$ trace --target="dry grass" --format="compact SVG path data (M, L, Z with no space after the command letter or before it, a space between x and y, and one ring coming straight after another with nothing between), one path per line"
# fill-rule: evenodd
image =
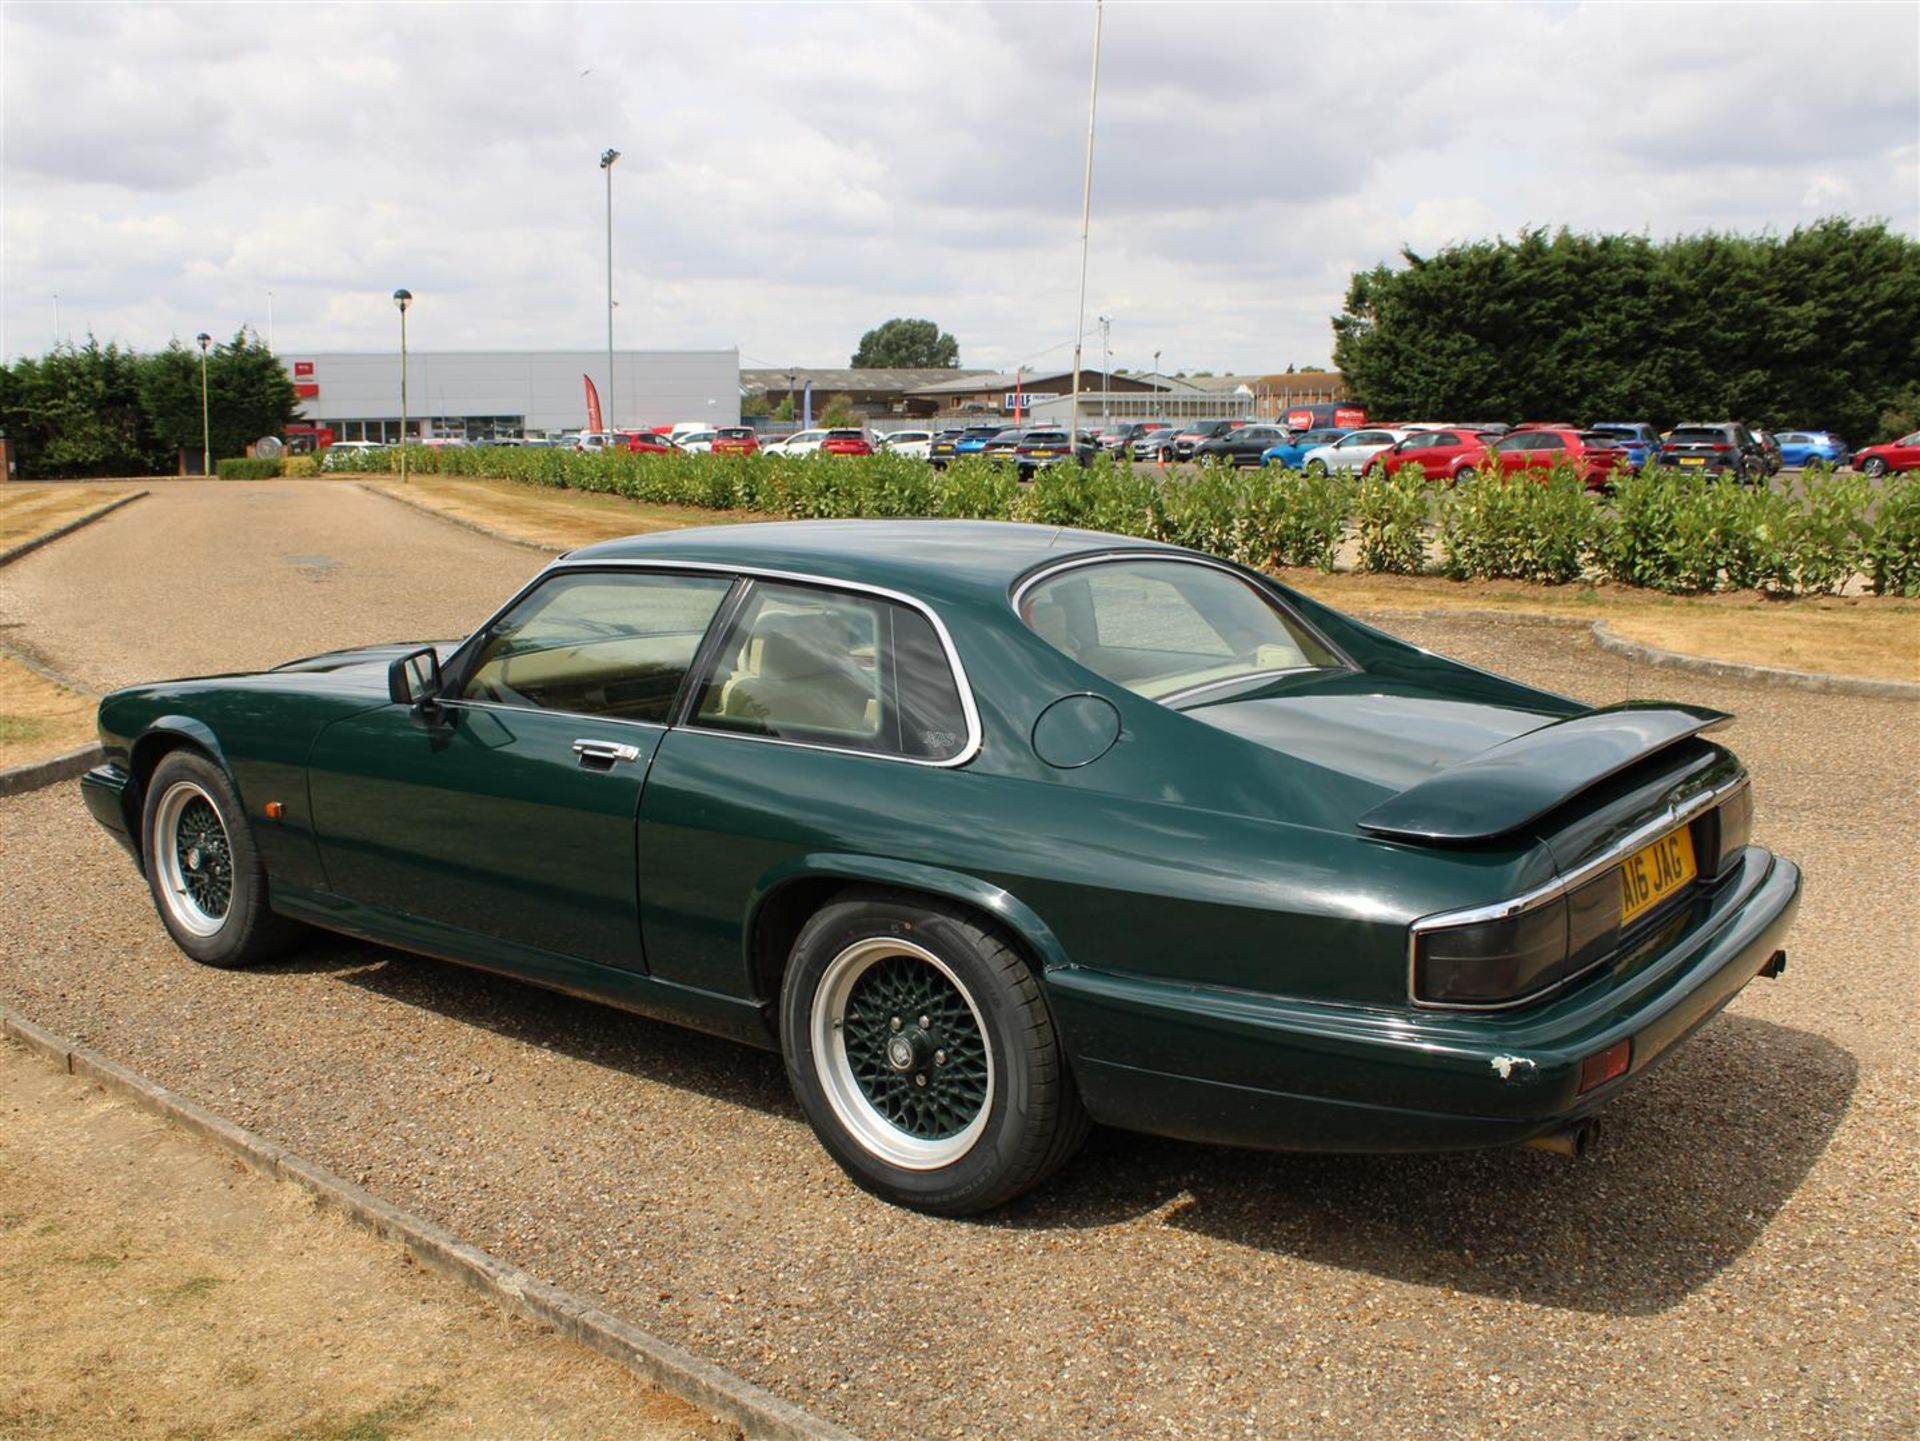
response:
M1288 571L1282 578L1307 594L1346 610L1372 612L1439 610L1507 611L1601 620L1617 635L1667 650L1714 659L1806 671L1912 681L1920 680L1920 601L1863 596L1766 599L1753 593L1684 597L1612 587L1549 587L1497 581L1457 582L1429 577L1399 577Z
M78 748L94 740L95 698L68 689L44 677L10 655L0 654L0 769L49 758Z
M432 475L413 477L403 490L397 479L385 478L365 482L370 486L475 525L531 543L565 549L622 536L699 525L721 524L774 518L745 512L719 512L679 506L646 504L611 495L577 492L496 480L483 480Z
M616 1365L496 1310L456 1285L424 1273L400 1251L315 1208L304 1192L254 1175L129 1106L0 1042L0 1379L0 1437L262 1437L368 1441L399 1437L582 1438L620 1435L642 1441L692 1441L738 1435Z
M0 550L7 550L53 530L109 503L132 490L142 488L137 482L121 484L85 485L62 484L46 485L0 484Z

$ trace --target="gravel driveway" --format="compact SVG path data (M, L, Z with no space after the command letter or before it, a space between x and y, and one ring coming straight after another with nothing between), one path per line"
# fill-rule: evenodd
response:
M1759 836L1806 866L1808 889L1784 979L1761 983L1607 1112L1602 1147L1578 1164L1534 1152L1387 1158L1247 1155L1102 1132L1052 1185L985 1222L938 1221L889 1208L852 1189L812 1141L772 1057L503 980L367 945L323 938L294 960L238 974L196 968L169 945L127 860L85 815L70 785L0 803L5 916L0 999L496 1252L871 1437L1328 1435L1909 1436L1919 1429L1913 949L1920 922L1915 806L1920 706L1772 690L1629 667L1566 630L1514 623L1408 621L1392 627L1430 647L1598 702L1653 693L1739 712L1731 738L1756 774ZM330 549L353 584L325 612L362 628L321 644L457 629L538 560L344 490ZM169 670L176 652L263 661L308 647L272 630L316 618L255 608L286 560L237 550L202 580L176 626L35 640L104 678ZM94 529L173 553L172 520L224 529L219 506L142 504ZM146 583L109 569L88 578L98 604L125 615L116 587ZM282 504L226 488L243 512Z

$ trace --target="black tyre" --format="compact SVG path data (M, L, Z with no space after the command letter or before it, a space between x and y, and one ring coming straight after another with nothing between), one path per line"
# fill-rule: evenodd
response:
M1888 462L1882 457L1875 456L1869 458L1861 465L1860 470L1863 475L1869 478L1877 479L1885 475L1888 470Z
M147 783L142 821L142 852L156 908L174 942L192 959L212 966L237 967L267 959L296 945L304 928L270 912L267 883L244 811L224 770L198 751L176 750L164 757Z
M1327 463L1321 459L1314 459L1306 463L1304 474L1316 477L1327 475L1328 471Z
M1043 1181L1077 1150L1089 1130L1050 1011L1035 974L1007 939L968 912L927 899L879 891L855 891L826 906L805 925L795 943L781 993L781 1039L793 1090L824 1147L859 1186L895 1204L941 1215L972 1215L1002 1204Z

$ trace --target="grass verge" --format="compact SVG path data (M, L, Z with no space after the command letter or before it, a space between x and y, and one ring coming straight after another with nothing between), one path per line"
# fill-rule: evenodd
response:
M48 759L88 744L95 738L94 716L97 699L67 688L39 674L13 656L0 653L0 769Z
M640 503L612 495L529 486L516 482L425 475L411 477L403 489L396 476L374 476L364 482L371 488L396 495L459 520L527 542L564 549L633 534L691 526L775 519L747 512L718 512L678 506Z
M0 484L0 551L9 550L54 530L140 487L138 481L125 484L93 486Z

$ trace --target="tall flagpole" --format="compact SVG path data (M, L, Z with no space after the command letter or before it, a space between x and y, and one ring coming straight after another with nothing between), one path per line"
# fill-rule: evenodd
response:
M1078 428L1087 272L1091 185L1093 172L1094 132L1097 104L1103 0L1095 0L1095 18L1089 118L1083 186L1080 281L1074 357L1072 394L1070 405L1069 444L1077 451L1079 441Z

